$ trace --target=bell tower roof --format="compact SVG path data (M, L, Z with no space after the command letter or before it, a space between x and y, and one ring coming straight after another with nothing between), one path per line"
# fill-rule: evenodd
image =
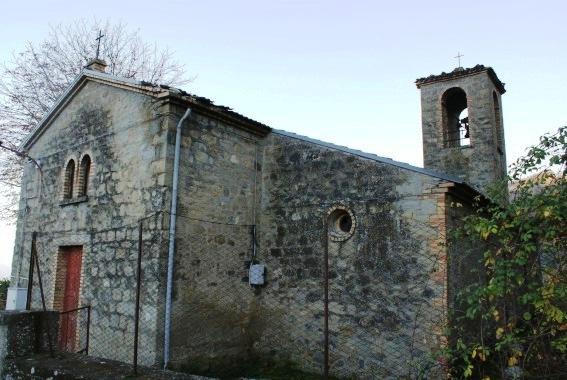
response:
M506 91L504 87L505 83L501 82L493 69L483 65L479 64L471 68L465 68L459 67L448 73L443 72L437 75L432 75L425 77L420 78L415 81L417 88L421 89L421 86L432 83L451 80L483 72L486 72L500 93L500 94L504 94Z

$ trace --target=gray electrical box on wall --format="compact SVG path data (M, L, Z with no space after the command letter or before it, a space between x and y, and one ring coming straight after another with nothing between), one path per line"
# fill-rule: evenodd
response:
M250 266L249 273L249 281L250 285L264 285L265 265L261 264L254 264Z

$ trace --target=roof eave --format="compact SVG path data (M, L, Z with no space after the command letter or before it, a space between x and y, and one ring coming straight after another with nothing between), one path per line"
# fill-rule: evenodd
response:
M390 165L439 179L453 183L466 184L463 180L457 177L442 173L429 169L419 167L406 163L394 160L390 158L378 156L378 155L361 151L315 139L290 132L282 130L277 130L273 129L274 134L298 140L345 153L356 156L373 161Z
M83 69L81 72L61 95L47 113L37 125L25 138L20 145L18 149L26 151L31 147L49 125L52 120L63 110L65 106L70 100L81 88L88 80L105 84L137 92L164 99L173 99L186 105L189 105L199 113L213 116L218 119L223 120L251 133L260 136L266 136L271 130L271 128L261 123L245 117L234 112L223 112L206 105L198 102L191 97L178 93L175 88L171 90L167 88L131 79L117 77L111 74L103 73L96 71L87 69Z
M419 90L423 86L438 82L452 81L459 78L476 75L481 73L486 72L489 77L493 83L500 93L500 94L504 94L506 92L505 85L498 77L492 67L487 67L483 66L479 68L474 67L469 69L466 69L462 72L457 71L448 73L443 73L439 75L431 75L427 77L420 78L415 81L416 86Z
M269 134L272 130L272 128L261 123L245 117L236 117L226 113L224 113L206 105L202 104L188 96L174 92L169 92L158 95L159 99L166 102L171 102L183 107L189 107L197 113L206 116L214 117L215 119L226 122L240 129L260 137L263 137Z
M111 84L118 87L126 87L131 90L146 93L155 93L164 92L164 90L157 91L155 87L142 85L135 81L115 77L111 75L87 69L83 69L80 73L60 96L56 101L51 108L35 127L24 139L19 146L19 150L27 151L40 136L49 125L51 121L55 119L73 97L84 85L88 79L97 82Z

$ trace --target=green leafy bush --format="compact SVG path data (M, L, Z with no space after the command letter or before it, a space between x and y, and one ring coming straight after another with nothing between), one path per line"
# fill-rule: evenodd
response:
M567 188L565 179L567 155L567 127L561 127L556 134L541 136L539 144L530 148L525 156L512 165L507 181L510 189L509 201L479 207L476 213L465 218L461 229L454 232L470 241L484 244L483 261L484 272L479 281L464 288L458 298L456 324L450 331L450 344L446 354L453 378L499 379L504 378L560 378L567 375L567 232L565 220L567 213ZM504 199L501 194L492 194L491 199Z

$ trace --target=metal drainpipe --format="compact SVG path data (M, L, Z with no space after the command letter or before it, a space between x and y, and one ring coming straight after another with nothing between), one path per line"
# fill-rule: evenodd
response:
M186 112L179 121L176 127L175 149L174 158L172 193L170 216L169 239L168 255L167 278L164 336L164 369L167 368L169 360L171 317L172 289L173 285L173 276L174 254L175 247L176 225L177 198L178 188L179 164L181 137L181 127L183 123L191 114L191 109L187 108Z

